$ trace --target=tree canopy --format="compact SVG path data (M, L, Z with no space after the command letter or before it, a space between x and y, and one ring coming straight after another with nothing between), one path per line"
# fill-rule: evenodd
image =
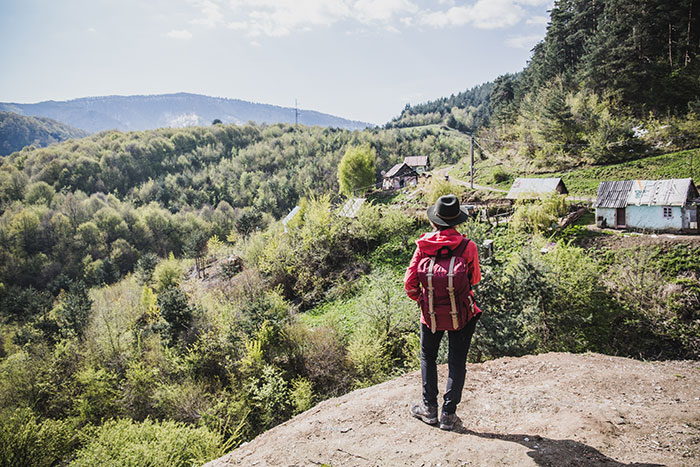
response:
M347 148L338 168L338 179L340 192L348 196L352 195L356 191L366 191L366 189L375 184L376 179L375 172L376 150L368 144L358 146L351 146Z

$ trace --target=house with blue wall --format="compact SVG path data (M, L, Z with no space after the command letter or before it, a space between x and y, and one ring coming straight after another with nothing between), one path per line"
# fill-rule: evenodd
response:
M700 201L698 191L691 178L684 179L607 181L599 183L597 196L593 206L596 210L596 224L600 227L625 228L658 231L678 231L698 233L698 223L697 212Z

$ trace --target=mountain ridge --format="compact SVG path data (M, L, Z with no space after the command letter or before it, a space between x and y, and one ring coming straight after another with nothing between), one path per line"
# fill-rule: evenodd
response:
M252 120L258 123L295 123L295 112L294 108L221 97L214 97L192 93L181 92L177 93L161 94L91 96L62 101L51 100L33 103L0 102L0 110L12 112L27 116L51 118L90 132L96 132L115 129L125 131L154 129L162 127L177 127L210 125L216 118L225 123L242 124ZM373 126L369 123L351 120L311 110L299 110L299 123L304 125L345 128L351 130L358 130Z
M24 147L32 144L41 147L60 142L73 138L81 138L89 135L86 131L71 126L59 121L45 117L33 117L10 112L0 111L0 156L4 156L20 150Z

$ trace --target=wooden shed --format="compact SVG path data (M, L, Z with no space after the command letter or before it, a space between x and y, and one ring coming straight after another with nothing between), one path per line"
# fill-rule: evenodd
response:
M408 157L405 157L404 162L410 167L415 170L417 174L421 174L430 171L430 165L429 156L412 156Z
M417 185L418 173L407 164L404 162L394 165L383 177L382 188L386 190L393 189L399 189L406 186Z
M545 197L554 193L563 194L568 194L568 191L561 178L516 178L506 196L506 199L514 200L519 199L537 199Z

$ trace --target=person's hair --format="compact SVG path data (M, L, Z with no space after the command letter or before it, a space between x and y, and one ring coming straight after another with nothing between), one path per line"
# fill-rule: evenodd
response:
M455 226L444 226L436 224L431 221L431 226L435 229L439 231L441 231L452 228L457 227Z

